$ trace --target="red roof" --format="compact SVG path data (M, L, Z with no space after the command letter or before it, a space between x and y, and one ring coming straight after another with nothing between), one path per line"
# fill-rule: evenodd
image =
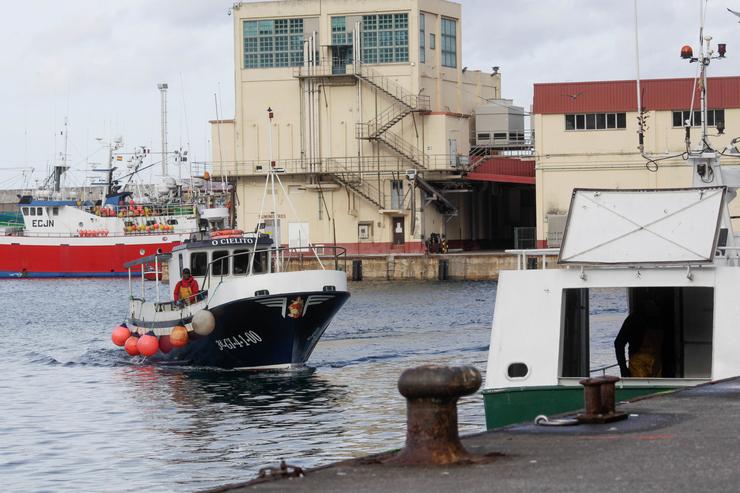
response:
M478 181L487 181L507 183L514 183L535 184L535 161L506 157L490 157L480 161L473 170L466 175L467 179Z
M637 110L636 80L608 81L534 84L533 114L552 114L606 112L632 112ZM679 79L654 79L641 81L642 105L646 110L686 110L690 108L694 78L681 78ZM708 78L709 109L740 108L740 76ZM693 106L696 110L701 106L698 89Z

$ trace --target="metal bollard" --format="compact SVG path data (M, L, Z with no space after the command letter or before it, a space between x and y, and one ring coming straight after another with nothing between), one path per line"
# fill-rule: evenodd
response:
M627 419L628 414L615 411L615 383L621 380L615 376L603 376L601 377L583 379L579 383L584 386L584 413L578 414L576 417L580 423L597 423L602 424Z
M400 377L398 383L399 392L407 399L407 431L405 448L385 463L398 465L447 465L475 461L477 457L464 449L458 436L457 402L460 397L474 393L481 386L481 376L478 370L471 366L453 367L433 365L427 365L405 370Z

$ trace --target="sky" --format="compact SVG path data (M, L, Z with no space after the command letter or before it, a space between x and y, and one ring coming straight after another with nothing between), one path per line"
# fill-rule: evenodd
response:
M127 151L142 145L160 151L160 95L156 84L168 82L168 147L190 149L191 160L204 161L210 157L210 133L208 120L234 116L233 19L227 15L232 0L121 0L113 3L96 0L30 0L6 3L0 21L0 113L0 189L34 185L63 152L65 141L61 133L67 120L67 157L72 167L67 184L80 186L94 165L105 160L104 144L121 135ZM533 83L633 79L636 75L634 0L462 0L462 65L472 70L499 66L502 77L502 95L528 110L531 104ZM678 58L683 44L698 45L700 0L637 0L641 78L692 77L696 67ZM710 75L740 75L740 20L725 9L740 11L740 0L705 0L707 7L705 34L727 44L727 59L712 63Z

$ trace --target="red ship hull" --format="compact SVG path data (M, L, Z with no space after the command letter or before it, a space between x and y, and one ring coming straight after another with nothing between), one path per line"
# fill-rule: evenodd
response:
M181 243L181 238L177 235L166 237L153 235L148 237L128 238L91 238L64 238L69 243L59 243L50 238L7 237L0 239L0 278L104 277L119 277L128 275L128 270L123 267L124 263L143 256L153 255L159 252L169 253L173 247Z

